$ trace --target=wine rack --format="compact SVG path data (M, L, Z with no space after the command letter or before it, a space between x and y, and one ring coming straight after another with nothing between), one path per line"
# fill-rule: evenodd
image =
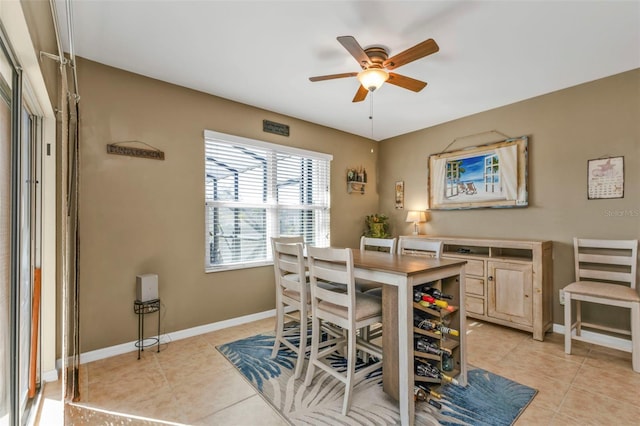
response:
M413 330L414 338L414 371L420 363L428 363L436 368L440 372L440 377L431 377L414 374L414 383L435 384L444 384L450 382L449 378L454 378L461 374L461 340L460 333L465 332L461 328L464 324L460 315L460 286L459 281L455 276L425 284L420 286L416 286L414 290L420 290L430 287L434 288L445 294L452 296L452 300L447 300L449 308L423 306L414 300L413 306L414 316L448 327L458 332L457 336L432 329L428 330L414 326ZM417 340L422 338L432 344L435 350L428 352L419 350L416 344ZM450 357L449 362L445 362L445 357Z

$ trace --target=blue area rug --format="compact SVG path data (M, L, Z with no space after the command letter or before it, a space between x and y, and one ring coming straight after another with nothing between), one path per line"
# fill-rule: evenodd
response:
M344 385L324 372L318 373L309 387L303 386L304 370L301 378L296 381L293 377L296 355L288 349L281 349L275 359L269 359L274 340L272 334L262 334L219 346L218 350L233 364L270 404L294 425L387 425L400 423L397 403L382 390L381 369L370 374L355 384L351 410L348 416L341 415ZM447 385L440 388L442 409L438 409L424 402L416 402L416 425L512 425L538 392L531 388L484 370L471 368L468 372L468 386ZM336 357L331 361L336 365L346 365L344 358ZM361 368L364 364L359 362L356 368ZM290 340L295 341L298 337L292 336Z

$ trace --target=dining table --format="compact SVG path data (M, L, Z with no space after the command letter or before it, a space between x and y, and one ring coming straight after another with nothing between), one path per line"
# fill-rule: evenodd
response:
M382 293L383 316L382 331L383 365L383 390L399 401L400 420L402 425L413 425L415 417L414 387L413 296L414 287L434 282L438 280L448 280L455 283L455 296L459 302L460 340L459 373L457 379L460 385L466 385L467 379L466 356L465 352L466 344L464 299L465 260L445 259L353 249L354 277L383 284Z

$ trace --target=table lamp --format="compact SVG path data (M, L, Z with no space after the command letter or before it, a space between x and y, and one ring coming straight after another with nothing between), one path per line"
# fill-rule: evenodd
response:
M413 222L414 226L413 236L414 235L419 235L419 223L426 222L426 213L423 211L408 211L406 219L406 222Z

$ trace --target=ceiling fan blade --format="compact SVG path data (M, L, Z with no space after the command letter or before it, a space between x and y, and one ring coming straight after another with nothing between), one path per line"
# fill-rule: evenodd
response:
M433 39L428 39L390 58L383 62L384 67L390 70L394 69L411 62L439 51L439 47Z
M355 95L352 101L353 102L359 102L364 101L369 91L361 85L360 85L358 90Z
M363 68L370 63L370 59L363 49L359 44L354 37L350 36L340 36L336 38L343 46L356 60L362 68Z
M349 72L351 73L346 73L327 75L311 77L308 79L313 82L334 79L357 76L358 73L354 72Z
M427 83L419 80L404 76L394 73L389 73L389 78L386 82L415 92L421 91L425 86L426 88Z

